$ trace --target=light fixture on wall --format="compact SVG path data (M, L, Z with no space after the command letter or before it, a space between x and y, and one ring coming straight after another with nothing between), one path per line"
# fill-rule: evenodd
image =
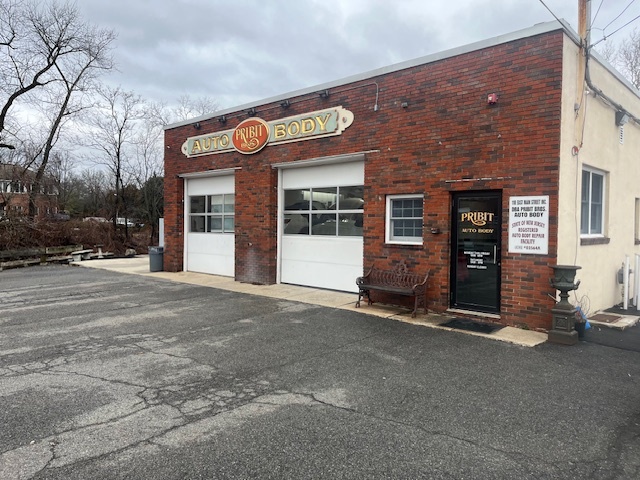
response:
M280 106L284 109L286 109L290 107L291 105L290 101L287 99L280 103Z
M198 122L194 123L196 124L193 124L194 129L199 130L200 130L201 126L202 125Z
M253 107L246 111L248 116L253 117L251 116L256 116L257 112L255 107Z
M621 111L616 111L615 116L615 122L617 126L622 126L626 124L629 120L629 115L623 110Z
M218 117L218 119L219 123L224 124L227 122L227 119L225 115L222 115Z
M330 94L328 89L326 89L320 92L319 93L320 98L325 99L329 98Z

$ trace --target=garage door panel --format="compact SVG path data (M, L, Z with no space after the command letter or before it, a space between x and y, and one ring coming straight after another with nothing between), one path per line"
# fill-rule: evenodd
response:
M235 189L235 178L232 174L226 176L198 178L188 179L187 189L188 191L187 196L200 195L209 195L219 193L234 193Z
M338 237L326 238L301 237L297 236L284 236L282 244L282 259L281 282L351 292L357 292L355 281L357 277L362 275L363 242L361 238L349 238L343 239Z
M283 183L282 187L286 189L305 188L324 187L338 185L360 185L364 184L364 170L362 162L350 162L350 163L300 168L295 168L283 171Z
M190 233L187 237L187 271L227 276L234 276L234 271L235 259L234 250L235 236L228 234L194 233Z
M234 233L188 232L189 224L187 220L185 227L187 231L185 238L185 270L194 272L235 277L235 237ZM185 191L185 208L189 208L189 197L196 196L208 196L224 194L233 194L235 190L235 178L232 174L223 176L188 179ZM184 213L189 219L189 210Z
M234 259L227 256L219 256L208 254L199 254L193 253L189 255L189 265L187 270L191 272L210 274L233 277L234 275Z
M320 231L319 227L311 230L311 235L292 235L305 227L304 218L308 218L308 214L304 213L305 207L294 208L288 204L281 224L288 226L287 234L280 232L281 245L280 252L280 282L351 292L357 292L355 281L357 277L362 275L363 265L363 239L361 235L361 224L359 230L350 232L344 228L340 233L345 236L328 235L329 231ZM326 192L332 190L338 193L340 187L364 185L364 161L350 161L343 163L332 163L285 169L282 173L280 189L288 192L302 190ZM356 210L363 208L359 205L354 207L348 207L342 216L363 215ZM301 198L301 205L306 199L307 205L316 198ZM280 212L285 211L285 205L280 205ZM349 210L354 208L357 214ZM326 205L319 210L330 206Z

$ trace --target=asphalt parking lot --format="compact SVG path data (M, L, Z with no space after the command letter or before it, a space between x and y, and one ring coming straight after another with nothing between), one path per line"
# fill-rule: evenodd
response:
M590 331L586 341L572 347L544 344L529 348L448 331L432 329L350 311L172 282L167 280L68 266L44 266L0 272L0 479L90 479L301 478L631 479L640 477L640 358L635 330L624 333L624 343Z

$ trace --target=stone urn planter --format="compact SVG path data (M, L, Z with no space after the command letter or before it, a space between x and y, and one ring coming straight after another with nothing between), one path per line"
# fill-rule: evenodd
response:
M553 265L549 267L553 269L553 278L549 281L553 287L560 291L560 300L556 305L565 303L571 305L568 301L569 292L578 288L580 281L574 284L577 270L581 269L581 266L569 265Z
M553 276L550 280L551 285L560 292L560 299L552 309L553 318L552 321L552 328L549 332L548 337L550 342L571 345L578 343L578 333L575 328L576 308L568 302L569 292L577 289L581 281L575 282L576 272L582 267L573 265L549 265L553 272Z

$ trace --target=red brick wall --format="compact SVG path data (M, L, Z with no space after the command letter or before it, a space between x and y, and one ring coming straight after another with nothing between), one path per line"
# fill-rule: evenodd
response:
M5 214L28 215L29 209L29 194L25 193L11 193L7 194L0 194L0 215ZM35 197L35 203L37 210L36 218L43 219L52 216L58 212L58 201L56 195L38 194ZM48 207L49 213L46 212Z
M403 258L417 271L430 270L429 293L431 310L444 311L449 305L449 266L452 192L472 190L502 190L503 202L501 322L510 325L526 324L531 328L550 329L552 300L546 295L554 291L548 286L549 264L555 264L557 221L557 195L561 104L562 32L558 31L501 45L331 89L329 100L313 94L291 99L291 107L284 111L279 104L257 106L258 116L267 121L339 105L354 112L355 122L340 136L267 147L255 155L228 153L187 159L179 150L186 137L198 134L191 125L166 130L165 181L165 270L182 270L183 240L183 180L177 174L241 166L236 175L236 280L245 282L274 283L276 275L276 243L277 173L271 164L341 154L378 150L365 156L365 178L364 265L374 262L384 268ZM548 256L508 254L508 197L515 195L550 195L550 241ZM418 193L425 196L425 223L424 246L385 245L385 195ZM248 116L229 114L227 125L220 125L216 119L201 122L201 133L232 128ZM487 94L496 93L500 98L496 105L487 105ZM379 89L378 110L374 112L376 81ZM443 234L430 234L431 227L439 228Z

